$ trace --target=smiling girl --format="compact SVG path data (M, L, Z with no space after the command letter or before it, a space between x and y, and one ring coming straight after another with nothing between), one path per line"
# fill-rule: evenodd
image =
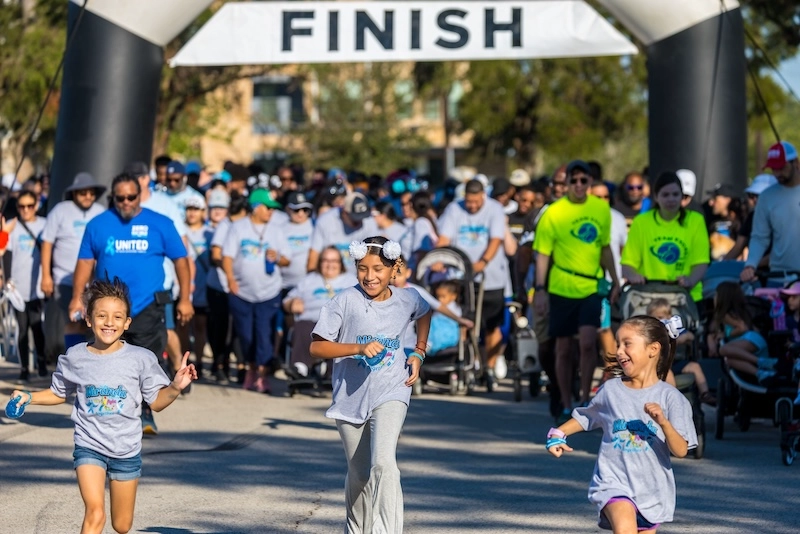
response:
M346 533L375 532L399 533L403 531L403 497L396 457L397 441L404 422L413 384L418 380L420 367L425 357L431 316L430 307L416 291L389 286L390 282L402 267L399 244L381 237L371 237L362 242L353 242L350 246L351 257L356 261L358 285L345 289L324 305L312 334L311 356L333 359L333 402L325 416L335 419L345 451L348 467L345 489L347 516ZM406 330L416 320L417 339L415 350L406 356L402 342Z
M77 344L59 358L50 389L35 392L13 391L12 398L19 398L17 404L55 405L64 403L69 395L76 394L71 417L75 425L73 458L80 492L85 504L85 513L81 534L102 533L105 523L105 480L109 479L112 526L116 532L128 532L132 525L136 493L141 470L142 426L140 420L142 401L147 402L154 411L161 411L172 403L197 375L193 364L187 365L188 352L184 355L181 366L172 382L167 378L154 354L149 350L129 344L121 339L131 322L130 303L127 286L115 277L114 282L95 280L84 294L86 321L94 336L94 342Z
M587 408L575 408L569 421L548 433L547 450L556 457L573 450L566 443L567 436L585 430L603 429L603 436L589 491L589 500L598 507L600 527L617 533L640 532L654 533L660 524L673 520L676 491L670 456L684 457L697 443L690 403L677 389L663 381L674 358L675 342L681 331L680 318L676 316L665 323L648 316L635 316L623 322L617 333L617 356L610 360L607 370L616 376L604 383Z

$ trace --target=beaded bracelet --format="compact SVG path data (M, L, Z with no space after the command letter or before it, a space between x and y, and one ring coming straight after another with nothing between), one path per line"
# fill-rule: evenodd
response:
M420 360L421 364L424 363L425 357L417 352L418 351L413 351L415 352L411 352L408 356L408 358L416 357L417 358Z

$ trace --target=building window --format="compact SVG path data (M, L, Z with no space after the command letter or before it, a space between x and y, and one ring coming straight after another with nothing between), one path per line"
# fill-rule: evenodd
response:
M294 126L302 123L305 119L303 105L303 99L302 84L300 79L286 76L271 76L253 79L252 119L253 131L257 134L280 134L290 132Z
M414 82L410 80L401 80L394 83L394 88L396 111L396 115L398 119L408 119L412 117L413 113L414 91Z

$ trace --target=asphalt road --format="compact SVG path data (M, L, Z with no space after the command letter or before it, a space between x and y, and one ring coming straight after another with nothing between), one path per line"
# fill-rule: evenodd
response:
M144 474L139 487L133 532L172 534L208 533L325 534L342 532L345 463L335 424L323 416L330 399L299 395L291 399L279 394L286 389L278 379L272 381L277 394L268 396L203 382L157 417L160 434L144 440ZM557 460L544 451L544 436L552 423L544 396L514 404L508 382L492 395L479 391L471 397L453 397L431 391L413 399L398 451L405 495L406 534L524 533L598 532L594 508L585 499L599 441L598 434L582 434L569 439L576 452ZM758 420L743 434L729 418L724 441L713 439L713 414L709 411L707 452L703 460L681 459L673 462L679 491L675 522L663 526L660 532L725 533L794 533L800 531L800 465L782 465L776 428L768 421ZM21 421L0 420L0 534L79 532L83 509L71 463L72 431L68 405L29 408ZM0 361L0 394L5 400L15 386L16 369Z

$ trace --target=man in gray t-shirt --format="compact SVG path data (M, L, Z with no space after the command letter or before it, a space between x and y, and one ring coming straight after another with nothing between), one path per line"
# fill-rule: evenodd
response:
M70 347L82 341L85 333L85 324L81 321L72 322L67 315L69 304L72 297L72 278L76 265L80 246L86 226L91 219L106 210L97 200L107 188L101 185L88 173L79 173L64 194L65 200L59 203L49 212L45 226L41 236L41 264L42 268L41 289L46 298L52 298L53 305L47 305L46 315L47 349L48 357L53 359Z
M308 272L316 270L321 251L328 246L335 246L341 253L345 266L345 270L351 273L355 273L355 264L349 253L349 244L354 241L362 241L369 237L377 236L381 234L374 219L370 215L370 210L366 197L360 193L351 193L346 196L344 207L331 209L318 218L312 235L307 267Z
M507 257L501 248L507 229L507 220L501 204L486 196L482 182L476 179L466 183L464 200L449 204L439 220L439 239L437 246L453 246L463 251L473 263L473 271L475 275L482 274L484 291L481 326L484 331L487 362L487 385L491 392L494 386L493 371L503 348L501 327L503 323L505 303L505 290L510 287L510 279Z

